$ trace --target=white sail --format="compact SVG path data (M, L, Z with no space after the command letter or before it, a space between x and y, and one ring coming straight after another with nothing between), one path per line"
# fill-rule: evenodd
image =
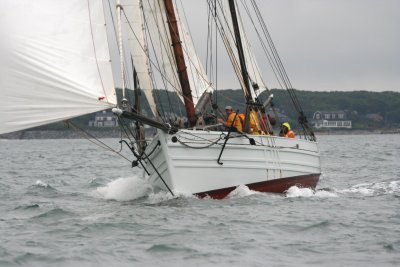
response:
M164 79L164 84L168 89L177 91L182 100L182 91L177 72L176 63L172 48L172 43L167 22L164 1L160 0L152 0L145 4L144 7L147 25L149 27L150 37L153 43L155 51L154 52L159 61L160 65L158 67ZM174 6L181 41L191 88L193 100L193 103L196 105L199 99L205 91L209 92L213 90L211 84L197 55L189 32L176 7Z
M178 21L179 33L182 43L185 60L186 65L189 78L190 85L192 93L193 101L195 106L198 102L198 101L204 92L211 92L214 90L208 77L198 56L195 49L191 35L186 24L177 8L175 8L176 13L176 17Z
M0 4L0 33L2 37L0 43L0 91L2 102L0 106L0 133L11 132L59 121L111 107L116 104L116 99L110 59L102 1L94 0L2 0Z
M148 0L143 3L143 7L146 24L148 28L148 36L152 46L151 50L153 57L154 69L157 69L157 75L156 80L158 88L164 88L168 90L177 92L183 102L182 91L179 80L176 67L175 59L171 44L172 44L168 27L164 2L163 0Z
M142 0L122 0L121 3L124 9L127 19L124 26L124 35L126 35L128 40L130 54L132 55L133 63L139 79L140 87L143 91L153 113L156 117L157 111L156 104L153 95L153 87L149 60L148 45L145 39L145 28L142 10Z

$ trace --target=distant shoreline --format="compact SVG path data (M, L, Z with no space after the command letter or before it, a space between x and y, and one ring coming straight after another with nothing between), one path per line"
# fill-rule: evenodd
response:
M93 136L97 138L118 138L122 135L119 129L94 130L90 130L84 129L89 135L85 135L85 132L80 132L69 130L28 130L16 132L5 134L0 135L0 139L28 140L31 139L80 139L89 138L89 136Z
M83 133L70 130L26 130L22 131L0 135L0 139L20 140L41 139L82 139L90 137ZM320 131L316 131L315 135L319 136L326 135L359 135L394 134L400 134L400 129L376 129L374 130L340 130ZM113 128L107 129L101 128L103 129L84 129L88 134L97 138L120 138L121 133L119 128Z

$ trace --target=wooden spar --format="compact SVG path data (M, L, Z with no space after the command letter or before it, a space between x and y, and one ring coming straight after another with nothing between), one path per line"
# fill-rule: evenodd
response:
M186 66L183 51L181 42L176 18L175 14L174 7L172 0L164 0L165 5L166 9L166 15L169 29L175 58L177 66L177 70L179 79L181 85L184 102L188 119L191 126L195 126L197 119L195 112L191 90Z
M179 129L166 123L163 123L140 114L134 112L128 111L124 111L119 109L113 108L113 113L124 118L125 118L141 122L142 123L162 130L168 133L176 133Z
M235 1L233 0L229 0L230 14L231 12L232 21L238 53L240 64L242 74L242 78L245 86L246 99L248 102L252 100L251 90L250 87L248 74L245 59L243 48L238 21L237 16L235 5Z

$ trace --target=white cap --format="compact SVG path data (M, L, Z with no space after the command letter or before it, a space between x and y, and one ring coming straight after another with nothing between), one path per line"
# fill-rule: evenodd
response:
M226 106L225 109L226 110L232 110L234 109L230 106Z

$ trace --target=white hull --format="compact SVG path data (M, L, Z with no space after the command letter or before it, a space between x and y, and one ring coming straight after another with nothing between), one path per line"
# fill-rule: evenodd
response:
M220 154L226 133L188 130L182 130L175 134L168 134L160 130L146 150L152 163L156 167L158 174L147 160L146 167L150 174L148 180L156 190L168 190L159 175L160 175L171 190L175 192L194 194L238 186L264 182L284 178L313 175L317 175L317 181L321 172L319 151L316 142L298 139L292 139L273 136L259 136L247 135L255 140L256 144L251 146L248 138L241 136L229 139L221 157L222 166L217 161Z

